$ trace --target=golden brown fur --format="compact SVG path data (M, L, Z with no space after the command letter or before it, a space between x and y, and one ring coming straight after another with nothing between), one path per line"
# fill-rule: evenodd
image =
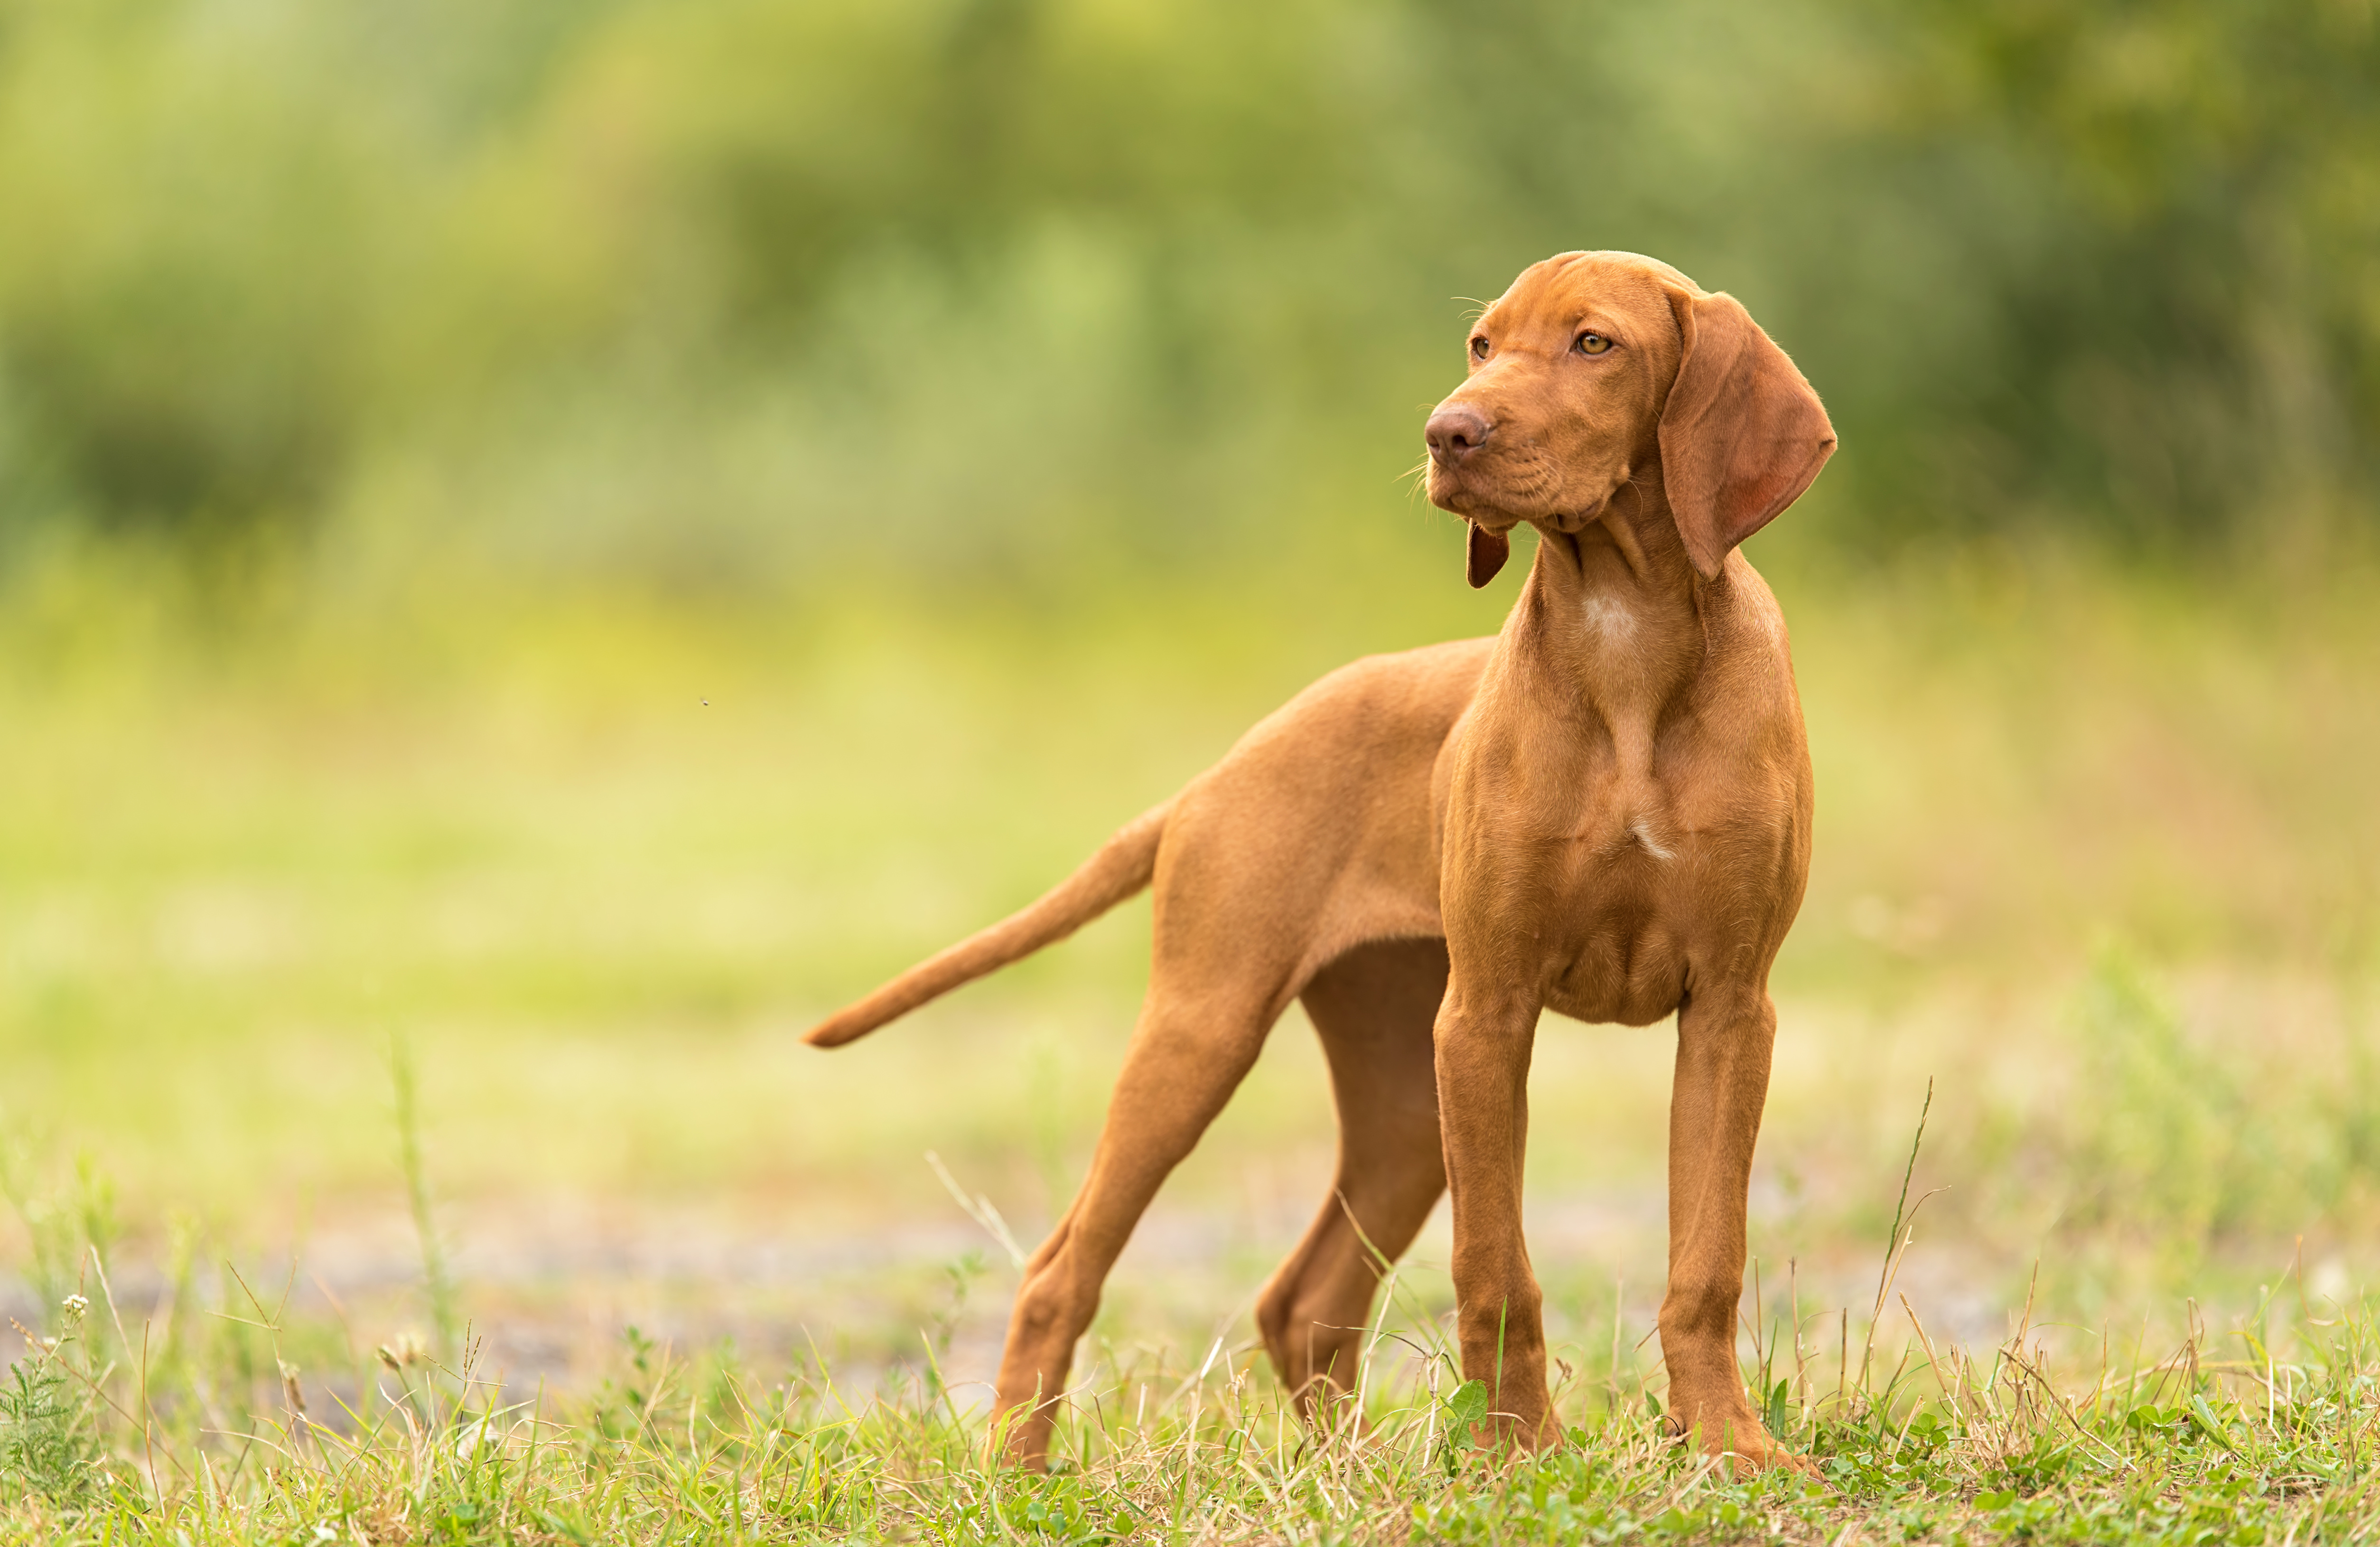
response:
M1815 393L1737 303L1633 254L1573 252L1528 269L1473 329L1471 376L1430 418L1430 498L1471 522L1466 567L1483 584L1523 520L1541 532L1537 558L1500 635L1360 661L1311 686L1039 903L932 959L816 1028L809 1041L834 1046L1066 933L1151 881L1157 891L1151 984L1082 1191L1025 1269L997 1385L1012 1456L1038 1464L1072 1358L1111 1267L1158 1187L1222 1107L1289 1002L1301 998L1325 1048L1341 1123L1338 1171L1313 1225L1259 1297L1257 1322L1276 1369L1311 1418L1345 1388L1380 1272L1365 1241L1393 1259L1450 1188L1463 1371L1491 1388L1490 1430L1533 1447L1554 1440L1539 1302L1520 1225L1527 1070L1540 1010L1639 1026L1679 1016L1670 1163L1670 1275L1659 1319L1673 1422L1754 1463L1784 1459L1747 1405L1733 1355L1750 1166L1776 1029L1766 976L1800 902L1810 851L1811 775L1782 621L1772 595L1735 546L1806 489L1835 444Z

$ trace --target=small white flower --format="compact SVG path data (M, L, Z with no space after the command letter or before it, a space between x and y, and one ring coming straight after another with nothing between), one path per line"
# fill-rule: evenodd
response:
M70 1317L79 1318L87 1311L89 1305L87 1297L79 1294L75 1294L67 1297L62 1303L62 1308Z
M457 1433L453 1451L458 1460L469 1461L480 1449L500 1446L504 1437L492 1419L482 1418L463 1425Z

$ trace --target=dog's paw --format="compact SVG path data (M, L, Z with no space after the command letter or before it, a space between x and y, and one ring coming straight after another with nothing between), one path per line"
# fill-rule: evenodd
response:
M1771 1441L1761 1450L1754 1451L1747 1447L1739 1447L1730 1452L1731 1470L1737 1481L1750 1481L1769 1471L1781 1471L1806 1478L1816 1479L1822 1475L1814 1458L1789 1450Z
M1668 1418L1669 1430L1680 1443L1697 1442L1704 1456L1727 1458L1731 1476L1737 1480L1749 1480L1767 1471L1781 1470L1810 1478L1821 1475L1815 1460L1790 1450L1774 1439L1748 1411L1720 1421L1716 1431L1701 1424L1688 1425L1673 1411Z

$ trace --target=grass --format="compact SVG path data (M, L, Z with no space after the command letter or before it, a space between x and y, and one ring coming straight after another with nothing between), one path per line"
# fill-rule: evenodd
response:
M1039 889L1307 678L1353 654L1491 627L1509 593L1463 594L1436 551L1342 554L1351 573L1314 594L1143 590L1134 607L1041 615L860 594L779 612L590 592L296 602L240 627L204 627L108 571L21 579L0 619L0 1298L30 1337L0 1388L0 1533L30 1540L1149 1540L2012 1539L2349 1541L2365 1517L2380 1177L2380 817L2367 788L2380 749L2380 639L2361 574L2162 582L2043 557L1852 577L1780 571L1822 789L1816 871L1778 981L1783 1031L1755 1186L1743 1353L1762 1406L1821 1463L1822 1486L1703 1473L1657 1429L1666 1035L1548 1021L1533 1069L1528 1213L1574 1445L1526 1463L1449 1446L1466 1401L1443 1359L1445 1221L1424 1232L1371 1346L1362 1437L1302 1438L1253 1355L1245 1303L1321 1198L1330 1127L1311 1041L1288 1024L1125 1255L1087 1346L1058 1477L984 1470L983 1401L1014 1269L936 1172L1034 1239L1071 1191L1102 1107L1146 960L1146 907L834 1056L793 1044L812 1015Z
M2380 1532L2372 1433L2380 1329L2362 1304L2310 1314L2302 1292L2270 1291L2224 1335L2200 1330L2154 1360L2022 1318L1999 1346L1977 1352L1931 1336L1911 1309L1907 1346L1878 1351L1850 1318L1756 1302L1746 1314L1747 1370L1768 1422L1815 1463L1813 1472L1740 1476L1671 1440L1660 1421L1660 1381L1615 1322L1605 1356L1571 1345L1556 1399L1572 1423L1561 1445L1537 1457L1473 1448L1486 1391L1459 1383L1438 1317L1392 1279L1349 1404L1366 1421L1304 1431L1245 1351L1214 1345L1196 1362L1098 1345L1045 1478L983 1465L991 1427L941 1378L948 1322L907 1369L856 1383L816 1357L770 1370L721 1348L686 1359L629 1328L606 1380L577 1396L520 1392L485 1376L469 1344L451 1370L417 1346L357 1350L328 1380L280 1359L279 1309L253 1297L234 1326L273 1356L240 1381L188 1360L169 1379L154 1367L156 1326L129 1336L92 1259L102 1299L68 1299L55 1337L31 1347L0 1402L0 1525L19 1540L52 1541L2353 1541Z

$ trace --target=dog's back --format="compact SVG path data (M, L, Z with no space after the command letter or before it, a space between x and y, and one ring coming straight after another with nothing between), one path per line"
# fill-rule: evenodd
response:
M936 955L813 1027L805 1040L820 1047L841 1046L960 986L1060 940L1157 881L1161 909L1173 891L1225 906L1164 910L1187 929L1159 932L1156 954L1227 950L1282 956L1283 1000L1331 958L1360 941L1439 933L1430 784L1437 755L1474 693L1496 640L1479 638L1361 659L1325 676L1248 731L1219 762L1194 778L1177 796L1123 827L1071 876L1024 909ZM1248 937L1226 943L1208 938L1218 928Z

